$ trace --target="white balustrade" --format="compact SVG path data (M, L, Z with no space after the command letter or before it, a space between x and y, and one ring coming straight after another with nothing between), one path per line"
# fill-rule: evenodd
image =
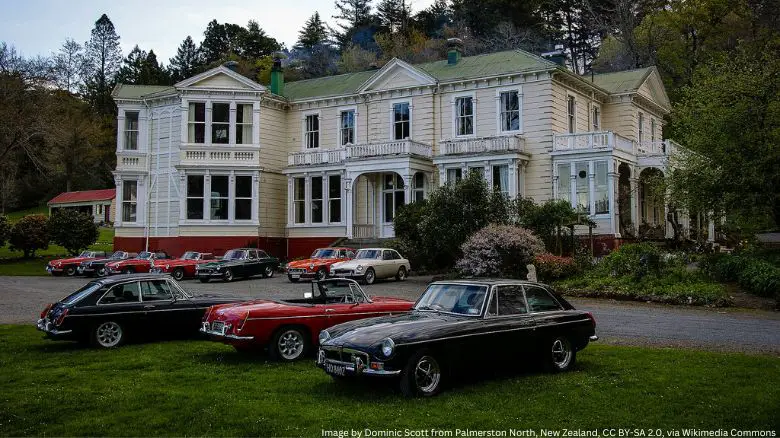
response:
M497 137L485 137L462 139L442 141L441 155L470 154L500 152L515 151L522 152L524 148L524 141L522 137L516 136L501 136Z
M217 150L209 150L212 148L207 147L203 148L191 149L190 148L182 150L181 158L183 164L196 165L253 165L257 164L259 156L257 151L237 150L231 150L228 148L221 148Z
M142 171L146 170L146 163L147 163L145 154L132 153L118 152L117 155L117 169L119 170Z
M337 149L321 150L318 149L309 151L288 154L288 165L292 166L307 165L313 165L335 163L343 161L346 156L346 149L342 148Z
M288 166L297 166L331 164L339 163L349 159L387 156L396 155L414 155L431 158L432 156L432 148L428 145L407 139L396 141L371 143L352 145L348 145L342 148L321 150L317 149L300 152L290 153L288 156Z
M353 224L353 238L357 239L364 238L374 238L378 236L377 229L376 225L370 224Z

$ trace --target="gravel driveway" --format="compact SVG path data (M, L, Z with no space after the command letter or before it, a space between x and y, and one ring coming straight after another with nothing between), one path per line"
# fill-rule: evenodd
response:
M597 333L604 342L636 345L679 346L731 351L762 352L780 355L780 312L733 309L711 309L617 302L607 300L571 299L576 308L592 311L597 321ZM41 277L0 277L0 324L33 324L46 305L63 297L88 281L83 278ZM191 293L216 293L243 296L250 298L301 298L311 287L309 282L290 284L284 275L268 279L257 278L230 283L214 282L203 284L194 280L186 280L181 283ZM411 277L405 282L380 282L364 288L369 295L402 297L415 300L424 289L431 277Z

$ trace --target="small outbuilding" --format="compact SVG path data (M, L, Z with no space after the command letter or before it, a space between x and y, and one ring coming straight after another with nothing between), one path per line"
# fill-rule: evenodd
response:
M51 199L48 203L50 215L59 209L73 209L91 215L96 223L105 223L109 224L114 222L116 211L116 207L115 203L116 193L116 189L64 192Z

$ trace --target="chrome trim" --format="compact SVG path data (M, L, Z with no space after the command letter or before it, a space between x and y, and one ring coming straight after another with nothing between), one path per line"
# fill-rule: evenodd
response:
M374 370L368 367L368 364L362 364L362 360L359 364L348 362L337 361L332 359L324 359L321 363L318 357L318 365L324 369L325 364L344 366L346 371L353 374L358 375L387 376L396 376L400 374L401 370L390 371L384 370ZM357 368L361 371L356 371Z
M596 335L593 335L589 337L589 341L592 342L598 341L599 339L600 338Z
M203 323L204 325L198 330L201 332L208 335L213 336L236 340L253 340L255 336L240 336L232 334L225 334L218 332L211 331L205 328L205 324L209 323Z
M67 334L72 333L72 330L57 330L51 322L44 319L38 319L36 326L37 329L46 333L54 336Z
M209 306L204 307L194 307L174 309L145 310L137 310L133 311L117 312L81 314L69 314L68 317L84 317L105 316L109 315L130 314L144 313L159 312L178 311L195 310L206 310ZM126 303L115 303L118 304L128 304ZM135 304L134 302L129 304ZM102 306L108 306L107 304Z
M292 316L276 317L268 317L248 318L247 321L264 320L274 320L315 318L335 316L341 314L327 313L329 314L313 315ZM408 313L408 311L382 311L380 312L372 312L350 313L346 313L346 315L391 315L394 313ZM331 310L333 309L325 309L327 310Z

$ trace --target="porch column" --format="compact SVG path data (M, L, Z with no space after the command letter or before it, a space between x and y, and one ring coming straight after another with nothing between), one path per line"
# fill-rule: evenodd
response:
M619 174L616 169L612 166L611 167L616 171L609 172L607 180L608 184L608 194L609 198L608 200L611 211L614 214L610 214L611 228L612 232L618 237L620 234L620 213L618 205L619 194L616 194L619 188Z
M354 204L352 188L352 180L351 176L344 179L344 194L346 209L346 215L345 219L346 229L346 236L349 240L353 238L353 225L354 219L353 214L354 208Z
M509 194L511 199L516 199L519 194L518 191L518 178L517 176L518 164L517 160L512 159L508 167L508 188Z
M630 201L631 221L634 228L634 232L637 237L638 235L640 222L639 211L639 177L629 177L630 187ZM632 175L636 174L632 170Z
M407 172L402 174L401 175L404 182L404 204L410 204L412 201L412 176Z

